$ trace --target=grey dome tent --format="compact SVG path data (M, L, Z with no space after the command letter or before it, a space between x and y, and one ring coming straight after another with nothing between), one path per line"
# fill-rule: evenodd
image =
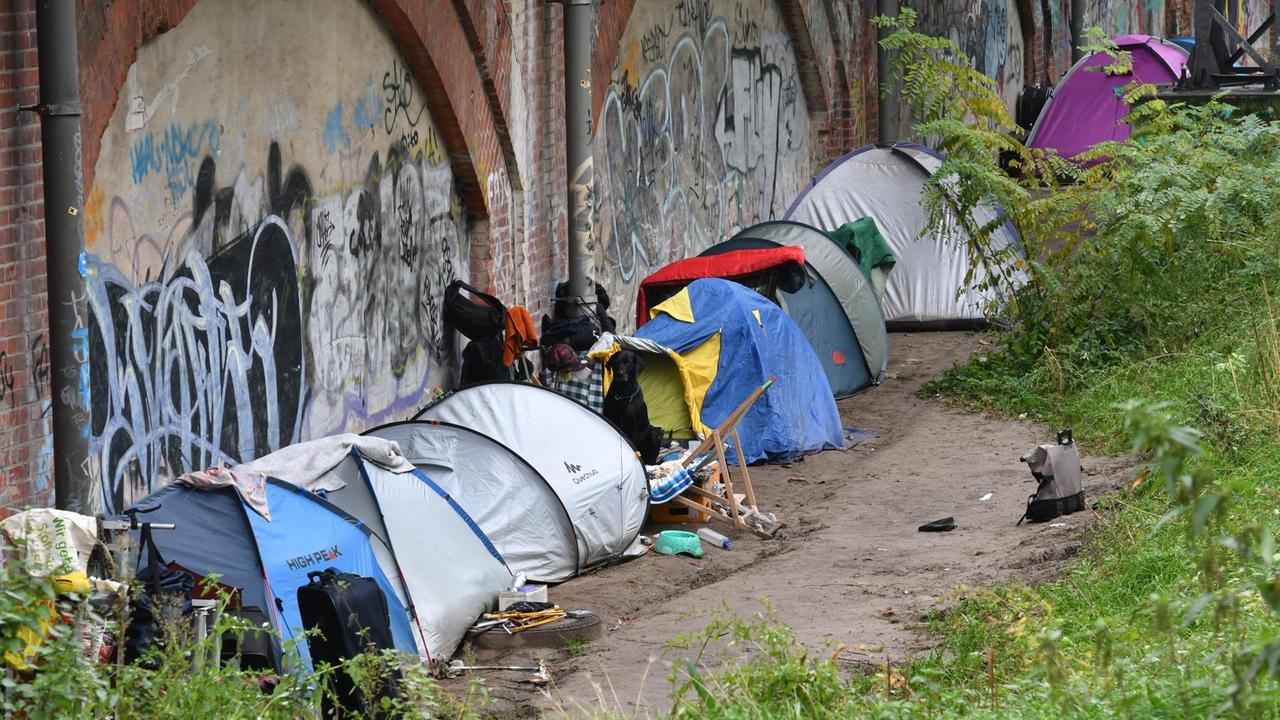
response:
M496 381L467 386L455 391L419 412L414 420L442 421L466 427L494 440L524 459L548 482L564 506L577 537L579 568L592 567L644 552L637 539L648 509L648 485L645 471L631 444L612 424L583 405L545 388L511 381Z
M797 245L803 248L809 281L794 294L779 290L774 298L805 335L818 357L835 397L846 397L881 382L887 366L888 343L884 317L872 286L855 260L822 231L801 223L785 221L768 221L745 229L729 239L705 250L701 255L712 255L739 250Z
M524 573L531 581L553 583L569 579L586 569L580 565L577 535L563 503L550 484L535 468L506 446L474 430L441 421L404 421L373 428L364 434L396 442L404 456L459 503L493 542L513 573Z
M939 168L943 159L935 152L918 144L901 143L881 147L869 145L851 151L823 170L798 196L787 211L785 218L830 230L867 216L874 218L898 261L888 280L883 301L884 317L891 326L926 327L970 327L985 324L986 312L991 302L999 299L994 293L977 291L965 280L969 270L969 250L964 244L938 235L922 236L928 219L923 202L924 184ZM1022 253L1021 241L1012 223L1006 222L992 237L993 249ZM975 211L971 220L980 227L998 217L999 209L984 205ZM979 267L979 272L990 273L991 269Z

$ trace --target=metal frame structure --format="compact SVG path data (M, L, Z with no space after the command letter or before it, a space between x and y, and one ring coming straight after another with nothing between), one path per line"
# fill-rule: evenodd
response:
M1195 44L1188 67L1190 73L1180 84L1180 89L1214 90L1232 86L1261 85L1270 91L1279 88L1276 60L1280 60L1280 33L1273 33L1273 40L1265 53L1256 45L1275 24L1275 20L1280 14L1280 0L1273 0L1273 12L1246 37L1219 11L1217 0L1196 0L1194 7L1194 24ZM1247 55L1256 65L1237 67L1236 63Z

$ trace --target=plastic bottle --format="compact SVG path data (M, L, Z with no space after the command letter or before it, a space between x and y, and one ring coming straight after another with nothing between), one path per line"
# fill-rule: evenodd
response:
M724 549L730 549L731 545L731 541L725 536L709 528L704 527L697 530L697 535L704 541L714 546L720 547Z

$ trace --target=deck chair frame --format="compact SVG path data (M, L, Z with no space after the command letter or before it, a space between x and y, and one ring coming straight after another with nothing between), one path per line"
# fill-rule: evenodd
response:
M736 528L748 530L763 538L772 537L784 524L774 514L761 511L758 506L736 426L753 405L776 380L776 376L771 376L765 383L755 390L718 426L692 451L680 463L692 474L714 459L718 462L717 472L708 484L712 491L693 484L684 491L706 502L702 504L682 494L670 500L693 510L730 523ZM734 476L727 461L725 443L725 438L731 438L736 456L741 493L736 492ZM723 482L724 494L713 492L717 478Z

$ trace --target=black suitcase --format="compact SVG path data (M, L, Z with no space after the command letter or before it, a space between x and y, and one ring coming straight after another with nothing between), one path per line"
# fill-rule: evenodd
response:
M297 590L298 604L313 664L327 664L335 666L368 650L377 651L393 648L387 599L374 579L329 568L308 573L309 583ZM354 717L373 717L378 698L364 698L361 690L346 672L336 672L333 677L333 693L324 699L323 710L325 718ZM396 677L386 677L378 696L395 696Z
M223 634L221 656L223 663L238 659L240 669L276 673L281 671L278 661L279 651L270 632L264 628L259 630L246 630L242 633L228 631ZM270 619L262 609L252 606L226 610L227 614L239 617L255 628L269 627Z

